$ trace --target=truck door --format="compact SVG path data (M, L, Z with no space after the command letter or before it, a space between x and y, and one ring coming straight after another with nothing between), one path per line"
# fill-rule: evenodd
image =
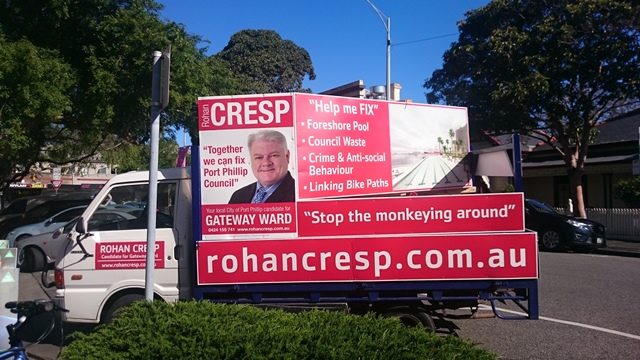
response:
M115 184L102 198L97 208L95 200L84 215L87 219L88 233L81 243L92 256L88 257L75 245L65 261L64 271L65 287L65 299L67 307L73 306L73 316L77 321L88 320L99 320L100 308L113 296L124 290L135 288L144 290L146 258L147 219L148 211L156 211L156 247L153 252L155 257L154 284L154 291L168 301L176 300L178 296L178 262L175 258L176 232L174 227L176 196L178 185L178 181L160 181L158 185L157 209L149 209L147 205L148 195L148 183L137 183Z

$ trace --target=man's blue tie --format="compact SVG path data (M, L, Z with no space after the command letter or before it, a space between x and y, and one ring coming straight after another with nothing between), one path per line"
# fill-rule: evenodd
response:
M262 188L259 188L252 202L255 203L263 203L265 200L267 193L267 192L264 187L260 187Z

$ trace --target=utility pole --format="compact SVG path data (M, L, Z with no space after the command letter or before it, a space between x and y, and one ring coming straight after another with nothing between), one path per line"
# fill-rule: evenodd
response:
M374 5L370 0L366 0L367 2L373 9L377 14L381 20L385 29L387 38L386 43L386 99L391 101L391 92L392 94L391 85L391 52L390 21L390 17L387 16Z
M159 139L160 129L160 113L168 104L169 98L170 59L171 48L170 46L164 52L156 51L153 52L152 92L151 113L150 118L151 122L150 149L149 183L147 205L147 235L145 285L145 299L150 302L153 301L153 296L154 292L153 287L154 282L153 275L155 263L156 224L158 169Z

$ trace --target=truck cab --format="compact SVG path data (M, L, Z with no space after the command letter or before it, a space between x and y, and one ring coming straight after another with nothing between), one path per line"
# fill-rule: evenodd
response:
M104 186L84 212L69 235L69 240L63 254L57 257L55 278L57 289L56 296L64 307L71 310L65 319L72 322L93 323L109 321L117 309L134 301L145 298L145 275L148 213L149 173L145 171L125 173L114 177ZM155 298L170 302L190 297L189 257L192 252L191 205L191 183L189 170L182 168L159 170L157 194L156 221L155 265L153 290ZM115 221L94 221L94 212L105 208L121 210L135 216Z

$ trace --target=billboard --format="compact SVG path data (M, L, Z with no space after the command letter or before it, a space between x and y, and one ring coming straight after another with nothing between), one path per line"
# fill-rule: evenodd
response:
M272 94L242 96L201 98L198 103L201 156L200 170L202 195L203 234L210 236L226 236L269 233L295 235L298 229L296 205L298 201L407 193L437 189L457 189L471 186L471 175L466 160L469 148L466 108L412 104L308 94ZM259 170L251 167L258 161L251 158L248 142L251 137L265 129L281 133L286 142L286 153L281 156L286 162L287 182L292 193L288 199L271 195L266 203L251 203L248 193L254 190Z
M228 281L259 283L273 275L273 281L368 281L462 278L537 276L537 253L534 235L524 233L524 210L522 193L412 196L444 189L462 191L472 185L468 161L469 144L467 108L292 93L199 98L198 102L200 139L201 237L198 247L198 281L202 284L224 283L225 274L232 274ZM409 271L417 256L428 263L459 252L475 258L463 271L450 271L448 267L424 268L420 271ZM526 264L516 270L490 266L492 251L526 257ZM376 263L376 255L387 254L395 259L406 259L392 263L396 270L385 269L384 276L376 276L385 265L372 266L373 272L357 272L359 262ZM290 270L278 275L283 266L314 269L314 275ZM230 270L245 266L264 269L239 273ZM333 272L317 263L325 261L335 261ZM505 240L518 248L505 247ZM281 260L289 255L291 263Z

